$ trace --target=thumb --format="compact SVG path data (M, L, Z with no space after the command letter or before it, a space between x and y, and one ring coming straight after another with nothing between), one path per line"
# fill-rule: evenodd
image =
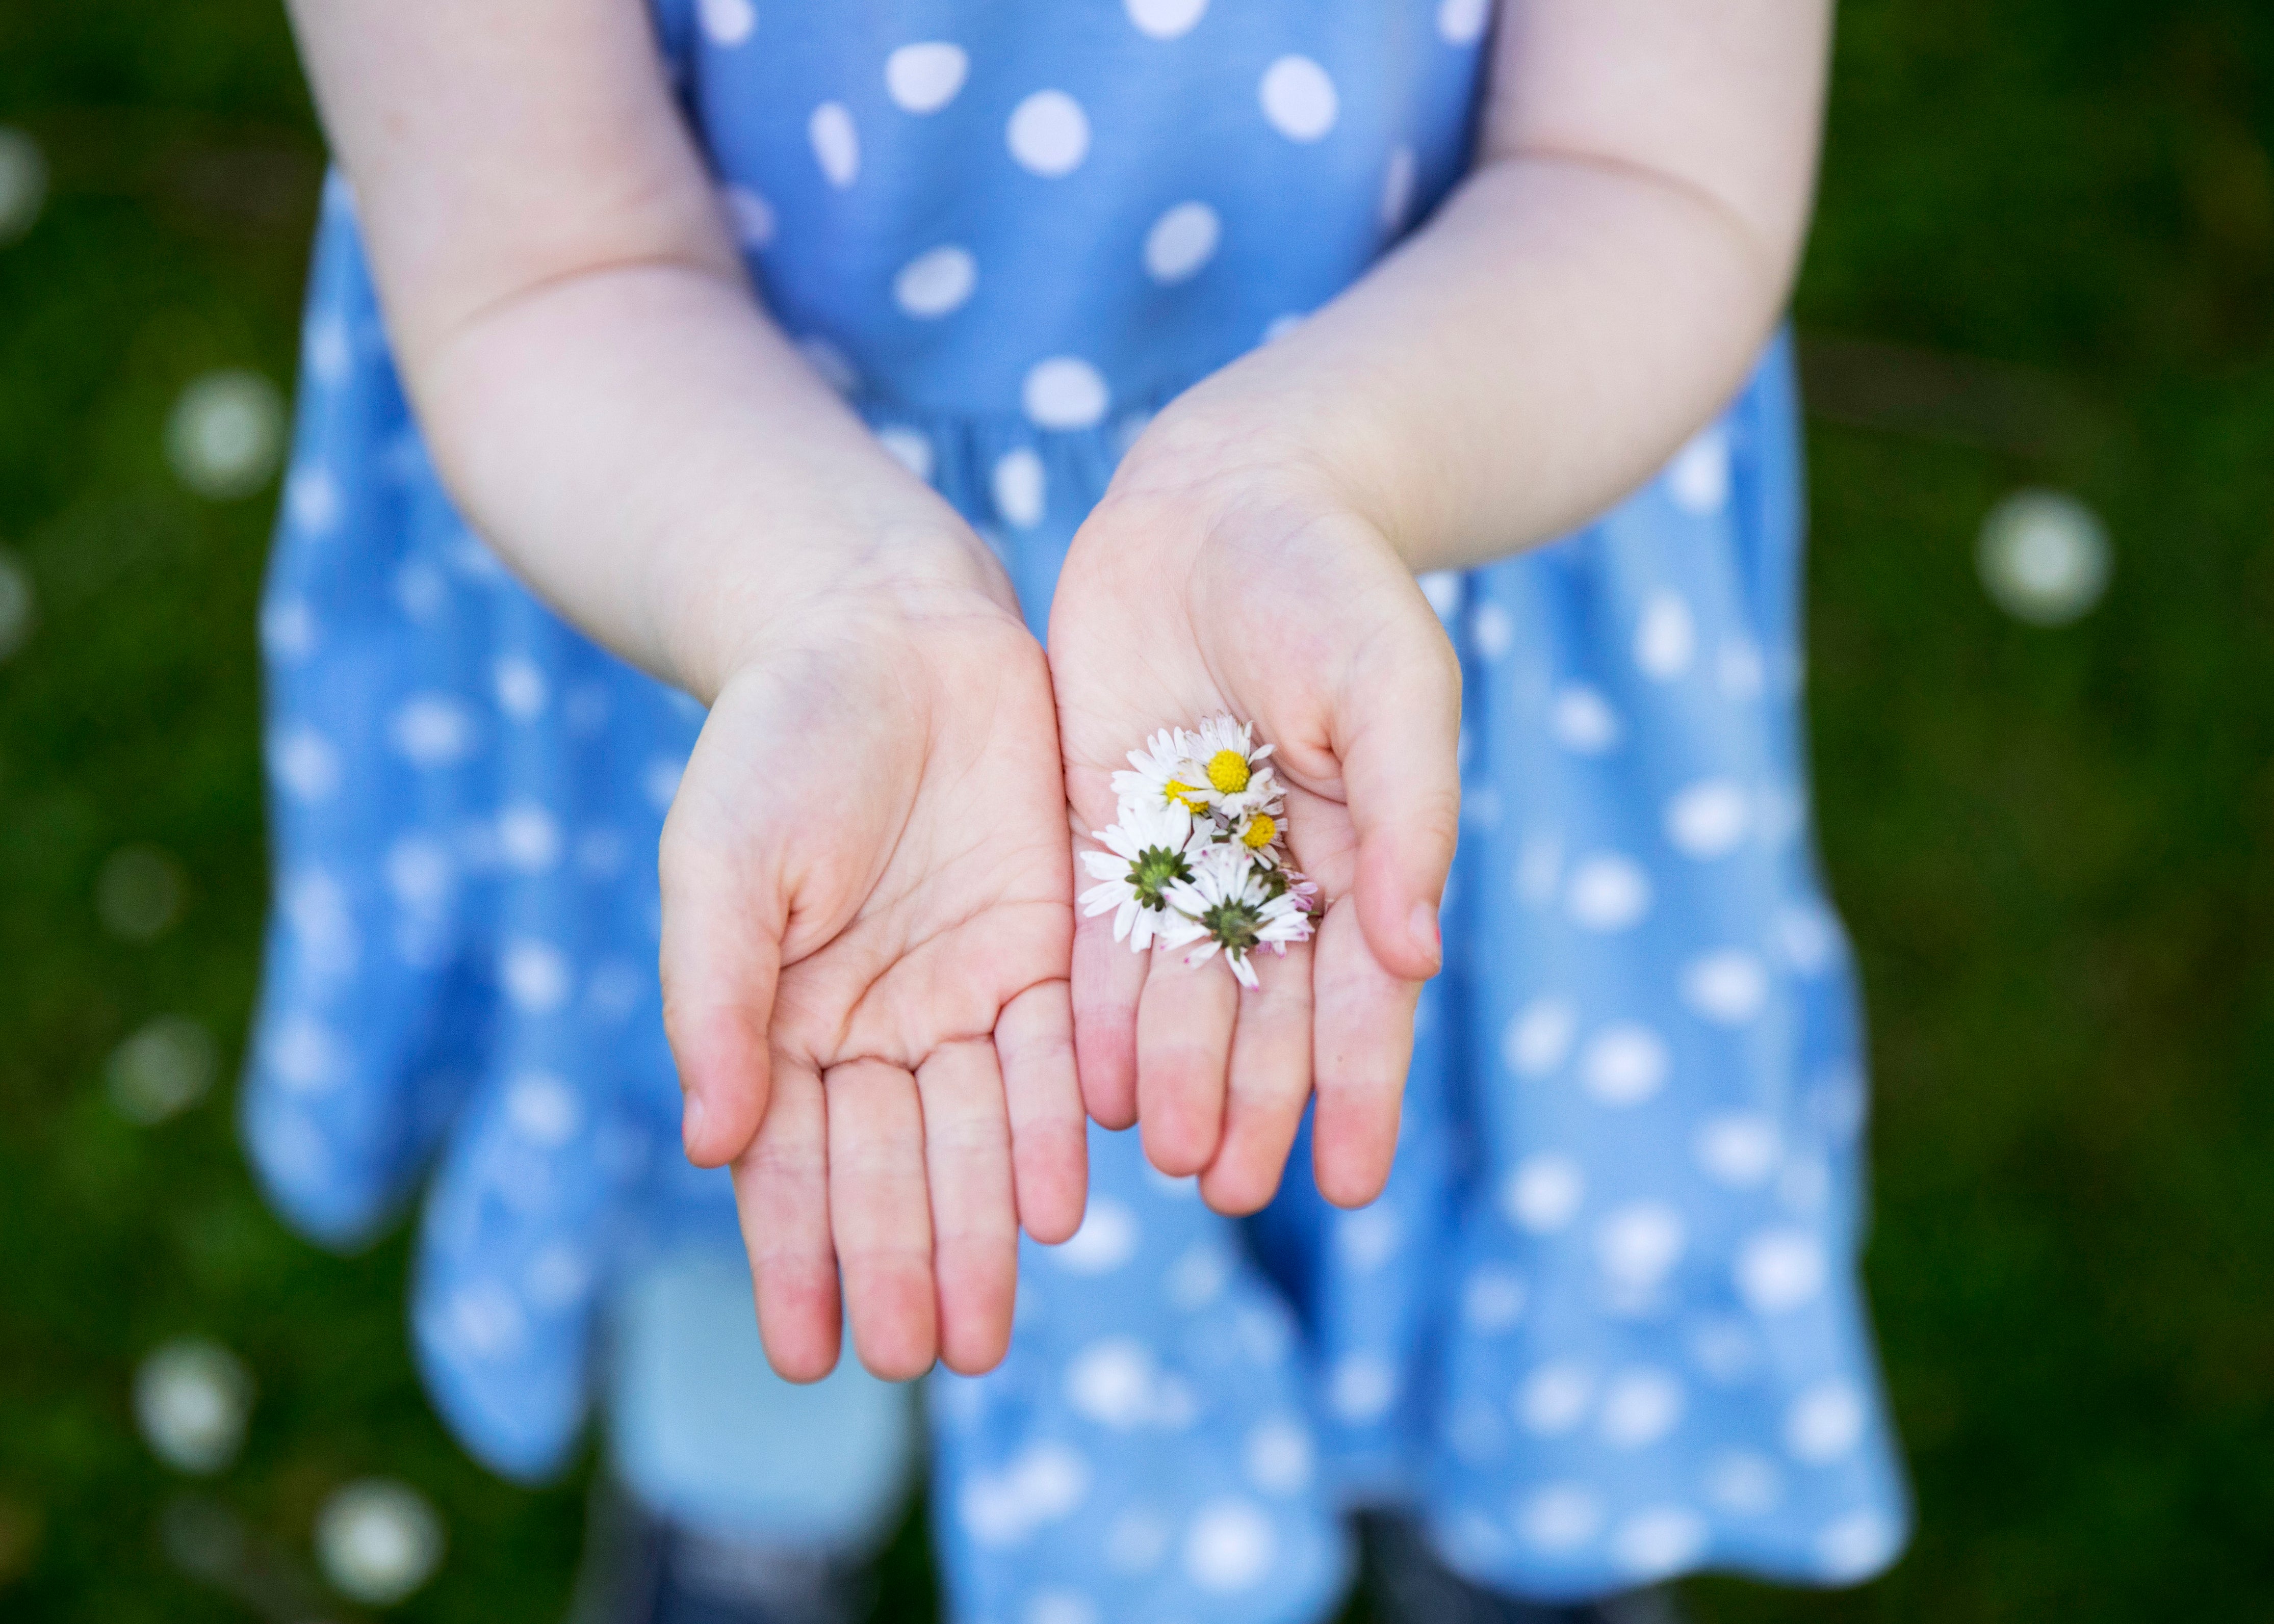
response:
M663 915L659 960L665 1026L685 1096L682 1133L686 1156L698 1167L716 1167L734 1160L752 1145L765 1114L772 1083L768 1033L779 972L786 915L774 889L719 883L720 874L733 870L709 845L687 838L667 821L659 854Z
M1461 677L1457 656L1413 589L1425 623L1412 635L1380 639L1381 656L1362 664L1343 695L1334 733L1347 805L1358 841L1353 894L1361 929L1370 951L1385 971L1408 981L1423 981L1437 973L1443 957L1437 914L1457 840L1460 799L1457 756Z

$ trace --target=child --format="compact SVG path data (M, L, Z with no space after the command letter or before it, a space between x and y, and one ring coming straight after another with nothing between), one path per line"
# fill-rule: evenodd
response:
M1467 1579L1508 1592L1586 1598L1706 1565L1811 1582L1854 1580L1893 1558L1904 1515L1853 1281L1858 1083L1847 966L1808 858L1796 724L1796 466L1781 310L1806 218L1826 21L1820 4L1560 0L940 0L666 4L478 0L437 15L364 0L295 9L355 207L335 191L319 255L301 440L268 606L282 904L247 1121L271 1185L318 1230L367 1227L447 1136L421 1251L418 1339L440 1402L486 1459L531 1472L560 1458L581 1412L590 1305L640 1259L722 1229L719 1186L659 1154L682 1083L688 1157L732 1170L768 1355L794 1380L832 1367L841 1306L862 1363L890 1379L939 1363L936 1511L958 1617L1009 1620L1321 1618L1346 1579L1341 1505L1404 1507ZM1150 731L1224 710L1256 725L1291 786L1288 838L1327 898L1316 943L1264 964L1259 990L1074 923L1070 840L1111 818L1110 772ZM1274 1192L1300 1138L1315 1172Z

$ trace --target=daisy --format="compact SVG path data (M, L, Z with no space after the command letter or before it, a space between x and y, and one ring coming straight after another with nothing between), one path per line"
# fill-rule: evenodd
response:
M1191 877L1190 860L1201 845L1190 811L1183 803L1141 798L1123 804L1116 824L1094 835L1109 850L1083 852L1082 860L1091 876L1102 882L1081 893L1087 917L1115 911L1114 940L1130 939L1134 951L1148 950L1167 919L1165 889Z
M1235 823L1251 810L1265 808L1280 794L1272 770L1261 764L1274 747L1254 743L1252 724L1237 724L1229 714L1221 713L1203 720L1193 733L1179 732L1176 742L1202 777L1194 788L1205 801Z
M1204 770L1192 760L1185 742L1191 737L1181 729L1163 729L1153 735L1144 749L1127 753L1132 771L1116 771L1111 784L1124 809L1141 802L1156 806L1171 803L1196 812L1207 804L1203 793L1207 781Z
M1260 984L1249 955L1261 945L1284 954L1286 944L1310 938L1312 922L1293 887L1283 880L1275 896L1254 855L1241 845L1225 844L1209 847L1192 862L1192 878L1170 885L1166 897L1176 915L1160 934L1163 944L1176 948L1197 943L1185 962L1195 966L1221 950L1239 982L1252 990Z

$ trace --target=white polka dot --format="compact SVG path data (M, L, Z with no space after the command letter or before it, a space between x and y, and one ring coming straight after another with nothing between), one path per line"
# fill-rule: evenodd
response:
M1139 1507L1120 1515L1108 1531L1104 1549L1105 1560L1114 1569L1125 1573L1146 1573L1158 1567L1173 1539L1173 1530L1167 1518L1148 1507Z
M1679 1261L1686 1244L1684 1226L1678 1211L1665 1203L1644 1202L1626 1206L1607 1215L1597 1227L1594 1237L1597 1260L1608 1280L1624 1293L1646 1293L1658 1286Z
M1600 932L1619 931L1635 925L1649 911L1653 893L1648 876L1639 864L1623 854L1606 853L1586 857L1573 868L1566 890L1566 906L1573 921L1585 929Z
M571 980L567 958L557 949L542 942L526 940L510 944L503 953L500 976L508 1000L517 1008L532 1012L544 1012L558 1007L566 1000Z
M650 804L659 811L667 810L675 798L685 770L686 763L684 757L661 756L651 760L642 773L642 790Z
M1596 1536L1604 1517L1600 1498L1592 1490L1576 1484L1558 1484L1543 1488L1528 1498L1518 1509L1516 1521L1519 1536L1539 1550L1564 1551L1583 1545Z
M446 695L414 695L397 709L389 721L391 741L398 752L417 766L431 768L448 765L467 758L475 746L474 719L465 708Z
M1850 1383L1835 1379L1815 1386L1799 1394L1787 1411L1783 1436L1788 1451L1797 1460L1816 1464L1829 1462L1852 1450L1862 1438L1867 1417L1863 1397Z
M976 1473L968 1478L958 1502L959 1520L974 1541L984 1546L1000 1547L1022 1542L1043 1524L1061 1520L1081 1505L1088 1492L1092 1474L1087 1461L1072 1448L1058 1442L1033 1445L997 1471Z
M1098 1624L1101 1616L1095 1604L1078 1591L1053 1588L1035 1592L1028 1599L1021 1624Z
M1521 1318L1529 1297L1525 1281L1509 1269L1482 1267L1471 1275L1463 1290L1462 1312L1465 1323L1472 1329L1489 1335L1514 1326Z
M395 574L393 583L395 600L408 619L421 625L433 623L448 605L450 586L440 568L427 559L413 559L406 561Z
M1869 1577L1888 1566L1901 1545L1901 1530L1894 1521L1871 1509L1853 1514L1825 1528L1814 1541L1819 1575L1833 1584L1850 1584Z
M1262 1422L1249 1433L1244 1451L1244 1462L1248 1477L1257 1487L1274 1493L1296 1493L1306 1488L1313 1479L1315 1455L1307 1432L1296 1421L1282 1418Z
M1305 318L1304 312L1286 312L1273 318L1266 325L1261 335L1264 343L1273 342L1287 335L1301 324Z
M1651 1028L1638 1023L1620 1022L1605 1026L1590 1039L1580 1056L1579 1071L1587 1092L1599 1101L1613 1107L1630 1107L1642 1103L1661 1091L1670 1070L1671 1059L1667 1045Z
M1028 372L1022 392L1024 410L1030 419L1045 429L1073 430L1093 426L1103 417L1111 402L1106 383L1096 368L1087 362L1072 357L1056 357L1039 363Z
M1527 1158L1512 1171L1502 1189L1502 1208L1513 1223L1528 1231L1543 1234L1565 1228L1577 1212L1585 1195L1585 1177L1577 1162L1569 1156L1544 1153Z
M1706 1496L1720 1509L1737 1515L1757 1515L1773 1507L1781 1495L1781 1478L1775 1463L1764 1455L1750 1451L1735 1451L1718 1457L1706 1467L1704 1481Z
M265 1067L288 1092L297 1094L319 1094L336 1086L347 1073L348 1050L339 1036L314 1019L298 1015L277 1027L262 1046L262 1058Z
M1719 1183L1738 1189L1756 1185L1766 1179L1776 1166L1781 1154L1780 1136L1775 1123L1766 1116L1735 1115L1712 1118L1698 1125L1692 1151L1702 1170Z
M922 115L937 111L953 99L967 80L969 57L960 47L947 42L928 41L901 46L886 57L885 73L887 90L894 102L907 112Z
M1600 689L1586 684L1571 684L1560 688L1551 700L1548 720L1551 736L1564 748L1579 755L1600 755L1616 748L1623 735L1623 726L1617 713Z
M543 712L549 698L549 685L543 670L532 660L524 655L508 654L498 658L493 667L493 689L501 709L515 721L529 721Z
M1368 1273L1383 1266L1395 1255L1403 1238L1403 1225L1396 1209L1379 1200L1360 1210L1337 1214L1331 1221L1335 1249L1341 1260L1356 1273Z
M1779 910L1775 921L1776 938L1785 961L1803 975L1815 976L1825 972L1841 957L1843 950L1842 932L1835 917L1824 904L1812 899Z
M1204 202L1188 201L1172 207L1159 216L1148 230L1142 248L1146 270L1154 280L1165 284L1183 282L1197 273L1213 256L1220 240L1221 221L1216 210Z
M498 851L507 866L523 873L534 874L549 870L558 863L564 841L558 823L546 808L533 803L523 803L503 809L498 818Z
M1460 817L1464 825L1491 831L1499 826L1505 809L1498 786L1489 784L1472 784L1465 786L1460 808Z
M537 1144L549 1147L560 1147L575 1136L584 1116L577 1097L562 1079L547 1073L529 1073L517 1079L508 1089L506 1103L508 1118L517 1134Z
M1220 1500L1201 1507L1187 1529L1183 1552L1186 1571L1195 1585L1209 1592L1224 1593L1250 1589L1269 1575L1276 1551L1270 1519L1253 1504L1239 1500Z
M1680 975L1680 992L1684 1004L1706 1020L1733 1026L1747 1023L1758 1015L1766 1004L1770 988L1766 971L1757 955L1734 949L1716 951L1695 959L1683 967Z
M1332 79L1317 62L1298 54L1278 57L1266 71L1260 84L1260 98L1266 117L1283 135L1299 142L1311 142L1320 139L1331 130L1338 116L1338 96Z
M1380 208L1381 223L1385 230L1394 234L1403 227L1412 205L1418 177L1418 158L1412 147L1401 145L1391 151L1385 170Z
M1709 1317L1691 1326L1687 1341L1693 1361L1712 1379L1726 1386L1749 1379L1760 1365L1762 1351L1759 1340L1745 1320L1733 1315Z
M1555 899L1562 872L1563 846L1561 837L1552 832L1527 834L1520 849L1514 877L1515 891L1520 901L1535 909L1547 907Z
M1450 44L1465 45L1475 43L1482 37L1490 19L1492 0L1442 0L1436 13L1436 27L1442 38Z
M1664 824L1668 840L1680 853L1704 861L1730 853L1743 841L1750 826L1751 801L1743 787L1728 778L1709 778L1692 784L1673 796L1665 808Z
M264 605L260 615L260 634L264 650L275 660L294 664L307 658L316 648L319 637L316 618L305 598L282 595ZM0 644L4 644L9 635L7 610L0 609ZM5 600L7 589L0 588L0 600Z
M1512 618L1505 608L1496 602L1486 601L1478 605L1471 616L1470 633L1477 654L1487 663L1497 663L1510 652L1515 642L1515 629Z
M751 35L757 23L757 14L751 0L698 0L697 11L703 32L716 44L729 48L741 44Z
M1717 662L1717 676L1723 695L1736 700L1749 700L1759 697L1766 687L1766 667L1759 649L1749 641L1736 640L1721 649Z
M1217 1299L1233 1273L1232 1262L1222 1246L1206 1240L1196 1242L1181 1254L1164 1276L1164 1289L1171 1305L1184 1312L1193 1312Z
M340 753L328 739L312 728L301 727L280 733L270 739L267 753L269 769L279 785L294 798L307 802L323 801L337 792L345 771Z
M769 246L775 238L778 222L774 209L764 197L746 186L734 185L725 189L723 195L727 214L737 240L744 249L755 252Z
M1415 578L1434 612L1443 620L1450 620L1459 611L1465 595L1465 581L1461 572L1455 570L1439 570L1422 573Z
M1068 1402L1078 1414L1111 1428L1128 1431L1150 1417L1154 1404L1155 1373L1151 1355L1145 1346L1133 1338L1117 1337L1093 1343L1069 1361L1065 1382Z
M1619 1524L1610 1540L1613 1560L1628 1577L1640 1580L1661 1579L1695 1563L1706 1550L1709 1530L1706 1522L1696 1512L1679 1507L1658 1507L1639 1511Z
M1327 1376L1327 1401L1329 1410L1340 1420L1350 1425L1362 1425L1378 1420L1389 1410L1397 1396L1400 1384L1397 1370L1390 1361L1377 1354L1354 1353L1339 1360Z
M919 431L901 425L887 425L877 431L879 442L891 455L918 479L929 480L933 471L935 458L934 447L930 438Z
M1504 1033L1502 1052L1506 1065L1519 1077L1535 1078L1546 1076L1561 1066L1577 1034L1578 1017L1576 1005L1570 999L1550 996L1534 1000L1516 1014Z
M385 865L388 886L400 906L407 909L424 911L438 908L448 899L456 877L455 865L440 842L407 835L395 841L387 853Z
M908 261L894 278L894 298L903 312L919 319L937 318L955 310L968 299L976 285L977 262L968 250L957 245L943 245L919 255Z
M1674 1429L1683 1413L1685 1400L1682 1383L1669 1372L1651 1368L1620 1372L1605 1390L1599 1415L1599 1427L1606 1441L1618 1448L1639 1448L1658 1441Z
M817 106L809 121L809 137L817 164L827 181L840 189L851 186L858 177L861 157L858 132L848 109L842 102L828 102Z
M1514 1398L1514 1413L1518 1423L1534 1435L1545 1437L1562 1435L1577 1428L1585 1419L1595 1391L1594 1377L1584 1365L1570 1360L1547 1365L1535 1371L1521 1384Z
M1048 177L1063 176L1081 166L1090 145L1090 126L1081 105L1064 92L1046 89L1028 95L1015 107L1006 127L1007 142L1013 159L1033 173Z
M533 1257L523 1278L524 1290L538 1307L560 1310L583 1300L594 1281L594 1269L591 1259L576 1248L558 1242L544 1245Z
M343 506L339 488L328 470L317 463L297 470L287 480L285 504L289 517L296 528L312 536L329 532L338 523Z
M1674 593L1662 591L1653 595L1644 605L1634 642L1634 657L1638 668L1647 676L1662 680L1676 678L1688 669L1695 654L1696 635L1693 618L1687 604Z
M303 353L310 373L320 382L335 387L345 380L353 364L353 342L347 322L335 312L312 317L304 328Z
M1121 1267L1134 1255L1141 1238L1136 1216L1129 1207L1107 1197L1092 1197L1088 1203L1083 1223L1070 1239L1046 1251L1058 1267L1073 1274L1083 1275L1103 1274Z
M1818 1296L1825 1283L1828 1267L1822 1245L1813 1235L1799 1229L1762 1231L1747 1238L1740 1247L1735 1267L1736 1282L1741 1297L1757 1313L1768 1314L1786 1312L1802 1306Z
M1005 522L1019 529L1031 528L1040 522L1044 513L1046 485L1045 468L1038 454L1028 447L1017 447L1006 454L996 462L990 479L996 508Z
M1206 10L1209 0L1125 0L1126 11L1134 26L1141 32L1156 39L1169 39L1179 36L1193 27Z
M1667 492L1675 506L1685 512L1701 516L1721 511L1728 501L1730 481L1729 450L1727 432L1717 424L1699 432L1676 453L1664 474Z

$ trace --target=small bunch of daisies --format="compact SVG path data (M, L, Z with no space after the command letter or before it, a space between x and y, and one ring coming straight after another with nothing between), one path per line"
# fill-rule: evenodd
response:
M1239 982L1250 989L1259 985L1250 956L1260 946L1284 954L1286 944L1312 936L1318 888L1290 867L1284 840L1284 791L1266 760L1273 747L1254 743L1252 727L1222 713L1201 722L1196 730L1163 730L1127 757L1132 770L1114 773L1118 822L1095 837L1107 849L1082 853L1082 861L1097 883L1081 895L1088 916L1114 912L1114 936L1137 951L1191 946L1186 963L1197 965L1221 951Z

